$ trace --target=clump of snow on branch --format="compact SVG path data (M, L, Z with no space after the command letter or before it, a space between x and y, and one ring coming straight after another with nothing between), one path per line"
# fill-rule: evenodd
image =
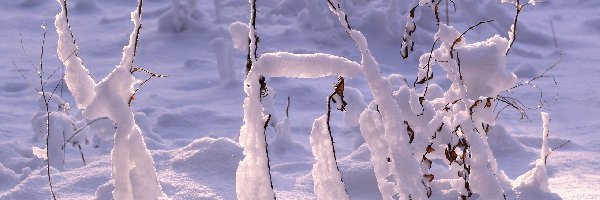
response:
M508 72L506 66L506 57L505 53L508 46L508 40L497 35L496 35L484 41L466 45L458 49L461 62L461 69L467 89L467 96L472 99L480 98L480 96L489 97L495 96L501 92L509 89L516 84L517 77L512 72Z

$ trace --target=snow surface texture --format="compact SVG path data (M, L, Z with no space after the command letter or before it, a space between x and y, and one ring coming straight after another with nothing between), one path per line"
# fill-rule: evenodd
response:
M225 0L219 2L220 22L216 16L216 7L211 2L195 4L207 28L159 31L159 20L173 5L171 1L146 1L144 13L144 31L141 35L136 64L145 68L170 74L173 78L149 81L137 94L132 109L147 116L145 122L135 114L135 118L156 165L157 176L164 193L173 199L235 199L235 173L239 162L244 157L238 139L245 94L239 84L229 85L221 82L216 55L209 43L219 37L229 44L229 25L237 21L247 21L248 2ZM565 2L553 1L525 7L519 20L518 36L505 65L507 72L515 71L519 82L529 80L559 58L551 30L554 26L558 47L563 49L565 59L549 74L556 75L559 87L555 88L552 79L536 83L543 91L553 121L549 124L548 147L554 148L571 139L567 145L552 152L545 166L549 190L557 195L534 196L543 189L524 184L519 199L598 199L600 162L596 122L599 112L595 101L600 93L596 87L583 87L597 81L598 30L595 26L600 20L594 13L600 6L598 2L578 0ZM0 199L48 199L49 193L44 161L33 154L32 146L44 147L31 126L31 116L37 113L39 95L33 90L37 73L30 66L20 47L19 33L23 34L24 47L36 64L40 46L39 25L52 22L59 9L53 1L23 1L8 1L0 3L0 32L4 37L0 37L1 67L7 72L0 75L0 194ZM306 79L267 78L269 85L278 94L273 98L272 113L282 125L287 96L292 98L287 126L288 136L280 138L274 127L267 127L267 136L276 135L269 143L274 189L279 199L316 199L311 170L314 162L309 139L312 122L323 113L323 97L331 92L332 78ZM379 64L384 77L393 72L403 74L388 79L393 90L401 90L393 97L403 101L417 98L421 91L411 91L412 84L418 74L419 56L431 51L432 37L438 30L430 7L418 7L414 19L418 27L413 35L414 49L407 60L401 60L400 49L409 1L373 1L347 0L340 2L347 8L349 21L369 39L369 47ZM322 53L359 61L361 57L355 45L327 9L327 1L265 1L259 1L258 33L261 37L259 53L283 51L298 54ZM69 19L81 50L77 51L93 80L100 80L110 73L131 31L130 11L135 1L73 1ZM331 122L340 172L351 199L378 199L387 184L378 185L376 159L385 160L385 156L372 156L373 147L361 127L351 128L345 124L351 108L350 87L358 89L357 101L372 109L366 119L374 121L375 133L383 131L383 124L372 102L373 98L363 76L359 75L346 80L346 100L349 104L346 113L333 112ZM113 144L112 137L107 141L97 139L95 126L105 127L111 137L115 131L111 120L101 120L88 127L90 143L82 145L88 164L83 167L78 149L67 145L63 170L51 170L59 199L87 199L112 197L110 150ZM496 121L496 125L488 134L487 140L500 169L512 180L538 167L543 139L540 116L534 111L529 112L530 121L518 121L518 114L507 108ZM455 13L450 3L450 25L460 32L480 21L494 19L494 23L479 26L465 36L465 46L486 40L496 34L507 39L515 7L494 0L478 1L457 1ZM435 66L426 99L430 101L441 98L451 85L442 68ZM246 31L240 43L242 50L233 52L234 81L241 82L248 42ZM537 104L538 90L521 88L512 92L534 108ZM79 103L69 90L58 88L64 92L63 100L74 106L68 113L81 120ZM422 113L417 99L399 105L406 114ZM49 71L60 65L60 61L47 52L44 60ZM48 32L47 50L55 48L57 37L55 33ZM446 195L434 194L433 199L456 199L457 192ZM443 166L434 162L430 171L443 171ZM454 178L457 174L441 174L433 179ZM55 75L46 86L52 88L59 82ZM93 13L85 4L98 6ZM10 63L11 58L15 59L18 71ZM376 36L395 32L393 37ZM441 184L429 183L434 190ZM557 92L559 96L558 102L552 99ZM414 143L426 141L416 137ZM19 77L22 71L28 79ZM534 182L542 179L526 178Z

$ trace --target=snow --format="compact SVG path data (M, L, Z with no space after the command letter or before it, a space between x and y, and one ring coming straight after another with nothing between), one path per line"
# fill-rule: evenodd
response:
M383 123L377 112L370 110L365 110L360 116L361 131L371 154L371 158L373 165L374 171L377 181L378 187L384 199L392 199L394 192L394 184L388 180L388 177L391 173L387 163L387 154L388 146L386 141L384 135L380 134L383 130Z
M229 29L233 43L234 48L241 50L246 50L248 46L248 25L237 21L231 24L230 23Z
M481 96L488 97L492 97L497 95L501 92L509 89L516 84L517 77L511 72L507 71L505 60L505 53L508 46L508 41L504 38L496 35L487 40L471 44L467 44L458 49L460 60L461 58L461 69L467 89L467 96L472 99L478 98ZM484 55L488 55L487 59L484 59Z
M120 65L115 59L123 56L123 46L129 44L132 27L130 14L136 1L69 0L69 24L65 24L59 5L52 1L21 0L0 2L0 62L0 118L0 199L51 199L45 165L45 108L40 103L38 72L28 60L38 66L42 24L51 28L56 21L57 33L48 28L44 59L45 76L58 69L45 87L51 91L58 86L51 100L51 132L77 130L93 120L106 116L114 119L101 119L84 128L74 140L80 144L87 163L83 165L78 145L67 144L64 150L56 149L70 133L53 135L50 154L53 185L58 199L114 199L113 194L122 182L113 175L113 161L122 160L126 167L136 166L122 175L151 185L144 193L176 199L237 199L239 161L247 164L267 161L262 156L250 157L246 148L257 145L256 154L269 149L270 171L260 167L249 175L263 178L270 173L274 190L265 198L249 196L255 199L317 199L322 193L317 186L324 175L313 178L312 167L320 161L312 153L311 126L324 112L324 98L331 93L331 85L339 74L346 77L344 99L348 104L344 113L333 109L330 121L340 179L325 195L345 194L352 199L392 199L400 197L394 184L399 180L415 180L412 186L424 188L422 174L431 172L436 177L426 185L434 192L429 199L457 199L464 190L464 181L454 173L462 167L455 162L449 166L444 155L445 144L458 142L459 137L451 134L453 124L462 124L472 150L472 190L479 199L497 199L500 186L509 199L598 199L600 186L600 140L597 131L599 89L593 85L597 82L598 16L599 3L585 0L536 2L535 6L527 5L520 14L516 40L507 57L504 52L510 40L509 32L515 11L511 1L456 0L456 12L450 2L450 26L440 22L439 31L431 7L418 6L413 20L417 27L411 38L415 45L406 60L401 57L402 41L411 7L432 1L408 0L348 0L339 2L354 30L346 31L345 18L330 14L327 1L259 0L255 33L260 37L252 80L265 75L270 92L262 111L258 97L248 115L255 121L256 137L247 138L265 142L251 143L239 136L244 123L245 89L257 98L259 84L253 80L249 89L243 81L250 31L246 23L249 16L247 1L228 0L205 2L189 0L144 2L142 31L134 64L129 50ZM542 89L544 110L527 110L529 118L521 121L518 112L509 107L496 116L502 105L485 107L486 97L499 94L516 98L529 107L538 106L540 95L538 88ZM396 177L397 169L386 161L394 147L408 155L402 158L416 162L414 179ZM431 61L433 78L425 95L423 84L412 85L415 79L426 74L418 69L422 56L429 53L435 38L439 38ZM131 76L128 67L141 67L153 72L169 74L171 78L150 80L138 91L129 108L127 100L147 74L138 71ZM496 20L471 29L455 47L454 57L460 57L464 86L447 51L458 35L474 24L491 19ZM563 60L544 77L527 85L507 91L514 84L528 81L559 60L562 51ZM386 135L388 111L402 110L394 115L396 138ZM473 125L482 122L495 124L484 136L473 130ZM268 181L248 179L249 187L272 188ZM433 162L428 169L421 156L431 141L435 150L425 156ZM410 145L404 120L414 129L415 137ZM110 152L114 145L127 148L128 153ZM445 105L457 99L466 99L448 106L449 111L441 112ZM66 73L64 86L57 85L64 69ZM481 104L473 107L473 124L468 110L479 99ZM266 130L261 130L269 113L272 117ZM445 19L445 6L442 0L440 18ZM286 111L288 95L291 101L288 115ZM263 190L248 189L256 196ZM547 112L552 119L545 118L539 111ZM20 32L26 53L20 47ZM564 147L551 150L569 141ZM429 140L435 134L439 139Z
M257 66L256 73L272 77L308 78L318 78L328 76L337 75L345 77L354 77L361 69L360 65L345 58L327 54L320 53L308 54L294 54L286 52L278 52L276 53L266 53L262 55L256 64Z
M312 151L316 161L311 172L314 182L314 190L318 199L335 199L346 200L350 199L347 193L340 173L337 165L333 147L332 139L330 139L330 132L327 122L328 115L323 115L315 120L311 133L310 140Z

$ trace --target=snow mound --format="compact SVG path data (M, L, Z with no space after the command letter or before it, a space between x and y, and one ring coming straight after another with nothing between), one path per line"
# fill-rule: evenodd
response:
M172 169L184 173L195 182L204 185L210 185L213 190L228 199L235 198L231 191L231 186L235 185L236 171L237 165L242 158L242 147L236 142L227 138L206 138L197 139L188 145L180 149L177 149L171 152Z

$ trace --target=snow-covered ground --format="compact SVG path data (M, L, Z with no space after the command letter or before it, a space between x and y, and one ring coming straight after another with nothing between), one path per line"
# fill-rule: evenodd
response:
M247 51L234 49L229 29L234 21L248 22L249 6L247 1L240 0L204 1L182 0L178 12L173 12L172 1L146 0L143 10L143 25L135 65L153 72L171 75L167 78L153 78L140 89L132 103L135 117L154 160L160 183L165 194L172 199L236 199L236 171L243 154L238 140L242 124L244 92L242 83ZM550 120L549 147L556 147L571 139L568 144L552 153L547 162L550 190L564 199L600 199L600 124L600 88L594 86L600 75L600 2L585 0L551 1L526 7L520 16L516 42L508 57L508 68L522 80L527 80L549 67L562 57L560 64L548 73L552 78L539 79L535 83L543 92L543 109L528 110L528 119L520 120L518 112L508 108L501 114L488 138L500 167L512 180L533 168L542 145L542 121L539 111L549 112ZM60 5L54 1L18 0L0 2L0 68L4 73L0 73L0 199L51 199L44 161L33 154L32 147L45 148L45 140L37 138L32 125L32 116L39 112L37 71L32 65L38 66L43 30L41 26L47 27L44 58L44 73L51 73L61 65L56 52L57 34L54 28L54 16L60 12ZM331 93L335 77L314 79L271 78L267 81L275 95L270 108L274 122L284 121L289 96L290 138L275 137L275 128L267 128L273 186L278 199L316 199L311 172L314 163L309 136L314 120L325 113L327 95ZM296 53L327 53L342 56L360 63L360 52L328 9L326 0L258 0L257 32L260 37L258 53L285 51ZM345 0L344 4L351 24L365 34L372 52L386 76L392 73L403 74L411 84L417 76L418 56L431 50L432 36L437 30L431 9L418 8L416 20L417 30L414 34L415 50L407 60L401 59L400 48L410 0L399 0L396 10L390 8L390 0ZM100 81L118 65L132 29L130 14L137 2L133 0L73 0L70 4L69 21L80 48L79 54L95 80ZM87 163L83 166L79 148L67 144L64 169L52 170L52 181L58 199L111 199L111 142L89 137L89 143L81 146ZM348 127L343 114L333 111L331 117L331 124L339 166L347 191L352 199L381 199L371 161L371 156L358 127ZM467 35L469 42L482 41L496 34L506 37L515 11L511 5L498 3L494 0L455 0L457 12L450 7L450 24L462 31L480 21L495 19L493 23L480 25ZM541 98L537 88L521 87L512 94L528 106L535 107ZM346 80L346 84L362 92L364 102L371 102L373 98L363 75ZM71 114L76 115L76 103L66 86L55 93L72 105ZM444 89L451 85L436 69L433 81ZM53 89L62 73L60 68L46 87ZM138 77L143 80L145 74L139 72Z

